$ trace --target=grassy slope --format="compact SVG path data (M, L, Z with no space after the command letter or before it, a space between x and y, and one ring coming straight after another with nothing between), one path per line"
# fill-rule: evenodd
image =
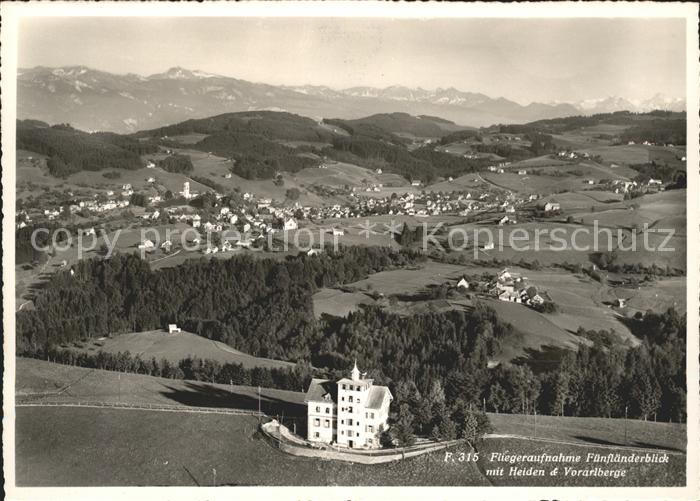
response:
M95 352L100 350L112 353L128 351L133 355L139 355L143 358L148 359L154 357L159 360L163 358L175 363L190 355L205 359L215 360L221 363L234 363L241 364L246 368L260 367L273 368L292 367L292 363L255 357L236 350L221 342L210 340L192 333L186 332L171 334L161 330L123 334L114 337L87 343L82 351Z
M240 408L250 410L257 410L258 406L257 388L168 379L135 374L90 369L57 364L35 359L17 358L16 373L16 395L25 397L33 395L32 400L37 398L35 394L55 393L67 387L60 395L48 395L44 398L51 401L72 402L90 401L150 404ZM305 411L303 404L304 393L265 388L261 388L262 410L271 414L304 415Z
M216 485L486 485L484 480L472 464L444 464L443 453L438 453L384 465L357 465L291 456L277 450L254 436L258 420L252 417L118 410L60 408L19 408L17 423L17 484L42 486L53 485L214 485L213 469L216 469Z

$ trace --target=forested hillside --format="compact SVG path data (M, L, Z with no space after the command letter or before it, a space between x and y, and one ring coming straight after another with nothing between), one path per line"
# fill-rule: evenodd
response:
M409 134L418 137L440 137L447 133L464 129L453 122L436 117L426 116L413 116L407 113L397 113L387 113L377 114L358 119L350 120L344 120L338 119L332 120L326 119L326 123L334 123L350 131L361 130L363 127L379 129L394 134Z
M626 111L620 111L612 113L598 114L590 116L575 116L535 121L527 124L519 125L504 125L500 127L501 132L520 134L537 132L552 134L556 134L584 127L590 127L600 125L610 125L627 126L628 128L621 133L619 138L621 142L635 141L640 143L646 141L664 144L669 143L680 145L686 145L686 112L656 111L645 113L634 113Z
M60 271L37 295L34 310L17 311L17 353L43 357L65 343L122 332L158 329L173 321L194 333L226 343L252 355L309 363L333 371L346 369L356 357L373 370L371 376L385 383L408 382L424 395L437 383L461 399L500 412L524 412L535 407L542 413L584 416L622 416L627 406L630 417L685 420L685 319L672 310L660 315L651 313L630 322L642 345L634 348L606 343L607 333L580 330L577 335L594 340L593 346L569 353L546 372L534 373L525 359L517 365L503 364L488 370L488 361L498 354L503 343L517 341L517 328L499 319L494 311L477 303L472 311L446 311L407 316L394 314L377 307L367 307L344 318L332 317L314 318L311 297L318 288L357 281L370 273L411 264L424 259L420 253L372 247L349 247L339 253L329 252L311 258L304 254L281 261L244 256L223 260L190 261L180 266L154 271L136 255L118 255L106 260L85 260L75 267L75 275ZM224 368L209 364L214 375ZM203 365L196 377L207 373Z
M74 129L68 125L49 126L40 121L17 121L17 148L31 151L48 156L47 165L51 174L58 177L64 177L82 170L99 170L111 168L124 169L140 169L142 165L139 155L157 151L157 146L151 143L138 141L132 138L111 133L88 133Z

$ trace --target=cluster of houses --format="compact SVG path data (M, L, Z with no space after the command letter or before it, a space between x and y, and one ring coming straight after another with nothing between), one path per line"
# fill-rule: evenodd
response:
M45 220L50 221L56 220L67 211L71 215L86 211L99 214L119 209L124 209L130 206L130 202L126 199L120 199L114 198L114 191L109 191L106 193L107 199L98 199L99 195L95 193L91 198L87 197L82 200L75 200L63 205L31 211L23 209L18 211L16 215L17 227L19 229L23 228L35 221Z
M499 300L504 301L520 303L532 306L540 305L547 301L552 301L545 292L541 292L534 286L528 284L528 279L520 274L511 272L506 268L498 273L490 291L491 295L496 296Z
M618 179L601 181L600 188L618 194L637 193L641 194L646 193L652 193L660 191L664 191L665 188L662 180L651 178L645 182L631 181Z

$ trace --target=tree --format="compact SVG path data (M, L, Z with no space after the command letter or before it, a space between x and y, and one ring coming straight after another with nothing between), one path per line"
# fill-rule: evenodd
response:
M287 199L294 201L299 199L300 195L300 191L298 188L294 187L295 188L291 188L287 189L285 195Z
M413 430L414 417L410 410L410 406L404 403L400 406L397 418L390 430L392 438L396 441L397 445L401 447L406 447L412 445L415 441L415 437Z
M498 414L500 410L508 410L508 401L506 392L504 388L498 383L494 383L489 389L489 394L487 400L490 407L494 409L497 414Z

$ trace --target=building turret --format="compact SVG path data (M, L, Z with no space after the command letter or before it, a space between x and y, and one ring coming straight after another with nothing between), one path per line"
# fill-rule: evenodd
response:
M360 372L356 364L356 360L355 363L351 373L351 379L354 381L360 381Z

